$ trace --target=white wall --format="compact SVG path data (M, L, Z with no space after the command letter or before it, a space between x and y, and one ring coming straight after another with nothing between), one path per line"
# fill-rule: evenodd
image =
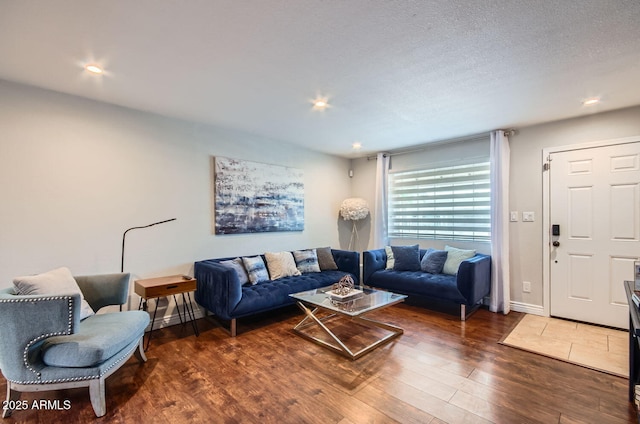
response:
M125 229L171 218L176 221L127 233L125 271L131 272L134 279L193 272L193 262L202 259L322 246L348 247L340 242L338 213L341 201L350 195L349 160L318 153L292 145L247 134L160 116L12 83L0 80L0 278L0 287L10 286L14 276L43 272L58 266L67 266L76 274L119 272L122 235ZM244 235L214 235L212 223L212 156L222 156L299 168L304 172L305 194L305 230L301 232L268 233ZM137 308L138 297L133 296L132 305Z
M511 223L510 230L511 257L510 262L511 276L511 300L533 311L542 312L543 300L543 268L542 245L543 239L542 216L542 150L549 147L561 146L640 135L640 106L611 112L588 115L584 117L516 129L518 134L510 138L511 157L510 170L510 211L533 211L536 218L534 222L521 222ZM363 158L351 162L354 170L353 187L353 195L363 197L373 203L375 196L375 183L376 161ZM423 160L434 161L448 161L453 157L470 154L464 147L475 149L479 146L457 143L451 146L443 145L427 150L414 158L414 164ZM522 293L522 280L531 282L531 293ZM438 243L421 240L421 247L439 244ZM486 245L477 247L480 252L490 248ZM372 248L369 236L367 240L368 246L362 249ZM405 240L402 244L417 242L412 240Z

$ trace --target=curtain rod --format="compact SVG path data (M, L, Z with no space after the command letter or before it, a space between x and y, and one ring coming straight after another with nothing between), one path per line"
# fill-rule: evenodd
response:
M480 140L490 136L490 132L485 133L481 133L473 135L450 139L434 141L422 144L413 148L393 150L388 152L384 152L386 156L393 156L414 153L430 149L429 148L451 143L466 142ZM516 134L516 129L506 129L504 131L506 136L512 136ZM372 156L366 156L367 160L377 159L377 155Z

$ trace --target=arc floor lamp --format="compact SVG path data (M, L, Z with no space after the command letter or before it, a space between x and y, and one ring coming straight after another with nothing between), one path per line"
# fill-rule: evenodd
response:
M132 227L128 229L123 233L122 244L121 265L121 272L123 272L124 268L124 260L125 242L127 233L132 230L146 228L157 225L169 222L174 221L177 219L175 218L171 218L173 219L169 219L162 221L157 222L143 226L140 226Z

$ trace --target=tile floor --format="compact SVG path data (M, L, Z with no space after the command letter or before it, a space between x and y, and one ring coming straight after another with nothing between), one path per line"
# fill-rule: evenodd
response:
M527 314L502 342L504 344L574 363L623 377L628 377L628 333L625 331L585 324L567 320L531 315Z

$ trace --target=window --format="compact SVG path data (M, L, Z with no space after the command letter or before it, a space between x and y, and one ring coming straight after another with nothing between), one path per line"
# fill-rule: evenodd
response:
M487 159L480 162L429 169L396 172L389 174L389 202L388 206L389 226L389 238L433 239L467 241L490 241L491 221L490 194L490 164Z

